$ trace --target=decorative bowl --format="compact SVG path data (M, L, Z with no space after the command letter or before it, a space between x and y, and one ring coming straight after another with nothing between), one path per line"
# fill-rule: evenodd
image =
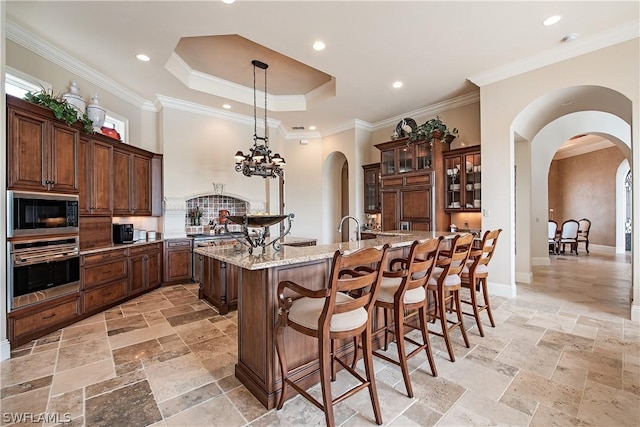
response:
M240 225L244 225L246 219L246 226L254 228L261 227L267 227L278 223L285 219L289 215L236 215L232 216L227 216L226 218L227 220Z

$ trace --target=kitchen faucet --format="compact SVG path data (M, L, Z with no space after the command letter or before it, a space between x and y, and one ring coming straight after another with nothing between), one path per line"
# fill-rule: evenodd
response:
M345 220L349 219L349 218L354 220L356 224L357 229L356 227L357 240L360 241L361 239L361 234L360 223L359 221L356 217L348 215L342 218L337 229L337 232L342 232L342 226Z

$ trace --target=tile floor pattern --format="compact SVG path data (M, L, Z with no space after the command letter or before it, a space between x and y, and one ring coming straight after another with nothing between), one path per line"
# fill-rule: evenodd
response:
M592 251L590 255L554 256L551 266L536 267L533 285L519 285L516 299L493 298L497 328L485 327L486 337L480 337L470 317L465 318L472 344L470 350L464 347L460 336L455 336L456 363L449 362L441 337L432 337L439 377L432 378L425 355L411 359L411 378L416 398L407 398L399 369L376 359L376 378L384 423L393 426L429 425L448 426L477 425L553 426L640 426L640 325L629 321L630 257ZM50 426L69 417L71 426L159 426L324 425L323 414L299 395L287 402L281 411L267 410L234 378L237 325L235 313L220 317L209 305L197 299L197 284L165 287L63 329L13 351L11 359L1 362L1 408L3 425L11 424L10 414L31 413L58 414L58 418L40 424ZM344 426L375 425L368 394L362 391L336 407L336 424ZM335 394L348 385L349 376L341 371L334 386Z

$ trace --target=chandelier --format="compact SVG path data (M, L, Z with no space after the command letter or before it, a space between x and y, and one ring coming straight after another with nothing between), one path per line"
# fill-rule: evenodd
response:
M253 137L254 143L252 148L250 148L250 153L245 155L242 151L237 151L234 157L236 161L235 168L236 172L242 172L246 177L255 176L261 176L265 178L269 177L274 178L283 176L284 171L285 161L278 153L273 154L268 145L267 104L267 72L268 64L262 62L257 60L253 60L253 84L254 106L254 133ZM264 137L258 136L257 129L257 112L256 89L256 67L264 70Z

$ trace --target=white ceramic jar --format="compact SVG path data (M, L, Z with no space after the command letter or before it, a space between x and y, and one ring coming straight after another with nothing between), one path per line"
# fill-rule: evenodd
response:
M83 97L79 95L79 89L76 80L72 80L71 84L69 88L70 92L62 95L62 98L70 105L77 110L78 119L81 120L83 116L86 112L86 102Z
M92 122L94 132L101 132L101 128L104 123L106 115L106 110L99 105L99 97L97 92L91 99L92 103L87 106L87 116Z

